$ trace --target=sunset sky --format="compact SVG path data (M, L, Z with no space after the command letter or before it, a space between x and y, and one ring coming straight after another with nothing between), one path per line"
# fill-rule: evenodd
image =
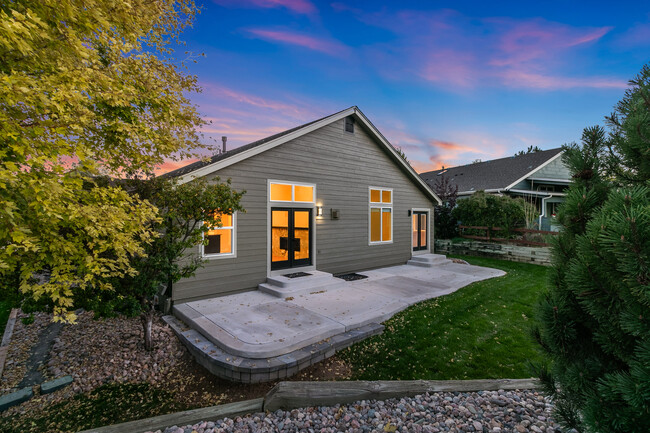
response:
M307 0L203 0L203 12L183 36L192 57L204 53L190 69L204 89L202 94L191 97L203 115L213 123L202 132L220 143L222 134L227 136L230 149L357 104L393 145L403 148L417 172L511 155L534 144L545 150L579 139L583 127L600 123L622 96L628 82L650 58L650 2L571 2L399 1L314 2Z

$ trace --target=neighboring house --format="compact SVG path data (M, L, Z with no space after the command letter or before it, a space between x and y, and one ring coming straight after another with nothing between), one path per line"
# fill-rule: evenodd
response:
M166 174L179 178L179 182L187 182L196 177L232 179L232 188L247 191L241 202L246 211L223 217L223 227L209 231L207 245L197 247L191 252L206 259L205 266L199 269L194 277L181 280L173 286L172 301L182 302L254 289L268 277L303 271L321 271L336 274L405 263L415 254L431 252L433 206L441 202L431 189L356 106L326 117L215 156L206 162L200 161Z
M459 198L467 197L481 190L490 193L521 197L536 205L539 213L538 227L542 230L551 230L556 229L553 218L556 212L557 206L564 201L565 190L571 182L569 170L562 161L562 148L547 150L455 167L421 173L421 176L433 189L437 179L443 176L447 177L452 185L458 186L458 194Z

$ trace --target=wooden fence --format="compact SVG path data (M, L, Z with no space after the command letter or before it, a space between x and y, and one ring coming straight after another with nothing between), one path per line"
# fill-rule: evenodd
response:
M521 234L522 238L511 238L495 237L495 233L504 232L505 229L498 227L476 226L470 226L460 225L459 230L460 237L470 239L493 242L506 242L529 246L549 246L549 243L526 239L528 235L540 235L544 236L549 235L557 235L559 232L519 228L511 229L511 232ZM472 230L485 231L487 236L472 235L465 232L467 230Z

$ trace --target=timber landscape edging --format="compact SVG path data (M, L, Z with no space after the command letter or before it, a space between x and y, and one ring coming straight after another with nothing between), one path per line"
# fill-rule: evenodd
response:
M190 425L205 421L215 421L220 419L267 411L272 412L279 409L287 410L315 406L331 406L337 404L346 404L361 400L382 400L400 397L411 397L419 394L441 392L464 392L535 389L540 388L540 382L534 378L524 379L463 380L421 380L399 381L361 381L309 382L287 381L280 382L262 398L191 410L87 430L79 433L138 433L161 430L174 425L179 426Z

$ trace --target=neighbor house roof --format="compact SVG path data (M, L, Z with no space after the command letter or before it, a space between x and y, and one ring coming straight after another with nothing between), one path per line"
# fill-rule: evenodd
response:
M561 156L562 147L538 152L481 162L422 173L419 175L433 188L436 180L442 176L447 177L452 185L458 186L458 192L467 194L482 190L486 191L507 190L528 177L534 172Z
M361 123L370 134L377 142L414 182L434 201L440 204L441 201L431 188L405 160L400 156L396 150L367 118L358 107L354 106L330 115L279 133L214 156L209 159L195 162L162 175L166 177L178 177L180 183L185 183L194 178L204 176L278 146L334 122L352 115L356 120Z

